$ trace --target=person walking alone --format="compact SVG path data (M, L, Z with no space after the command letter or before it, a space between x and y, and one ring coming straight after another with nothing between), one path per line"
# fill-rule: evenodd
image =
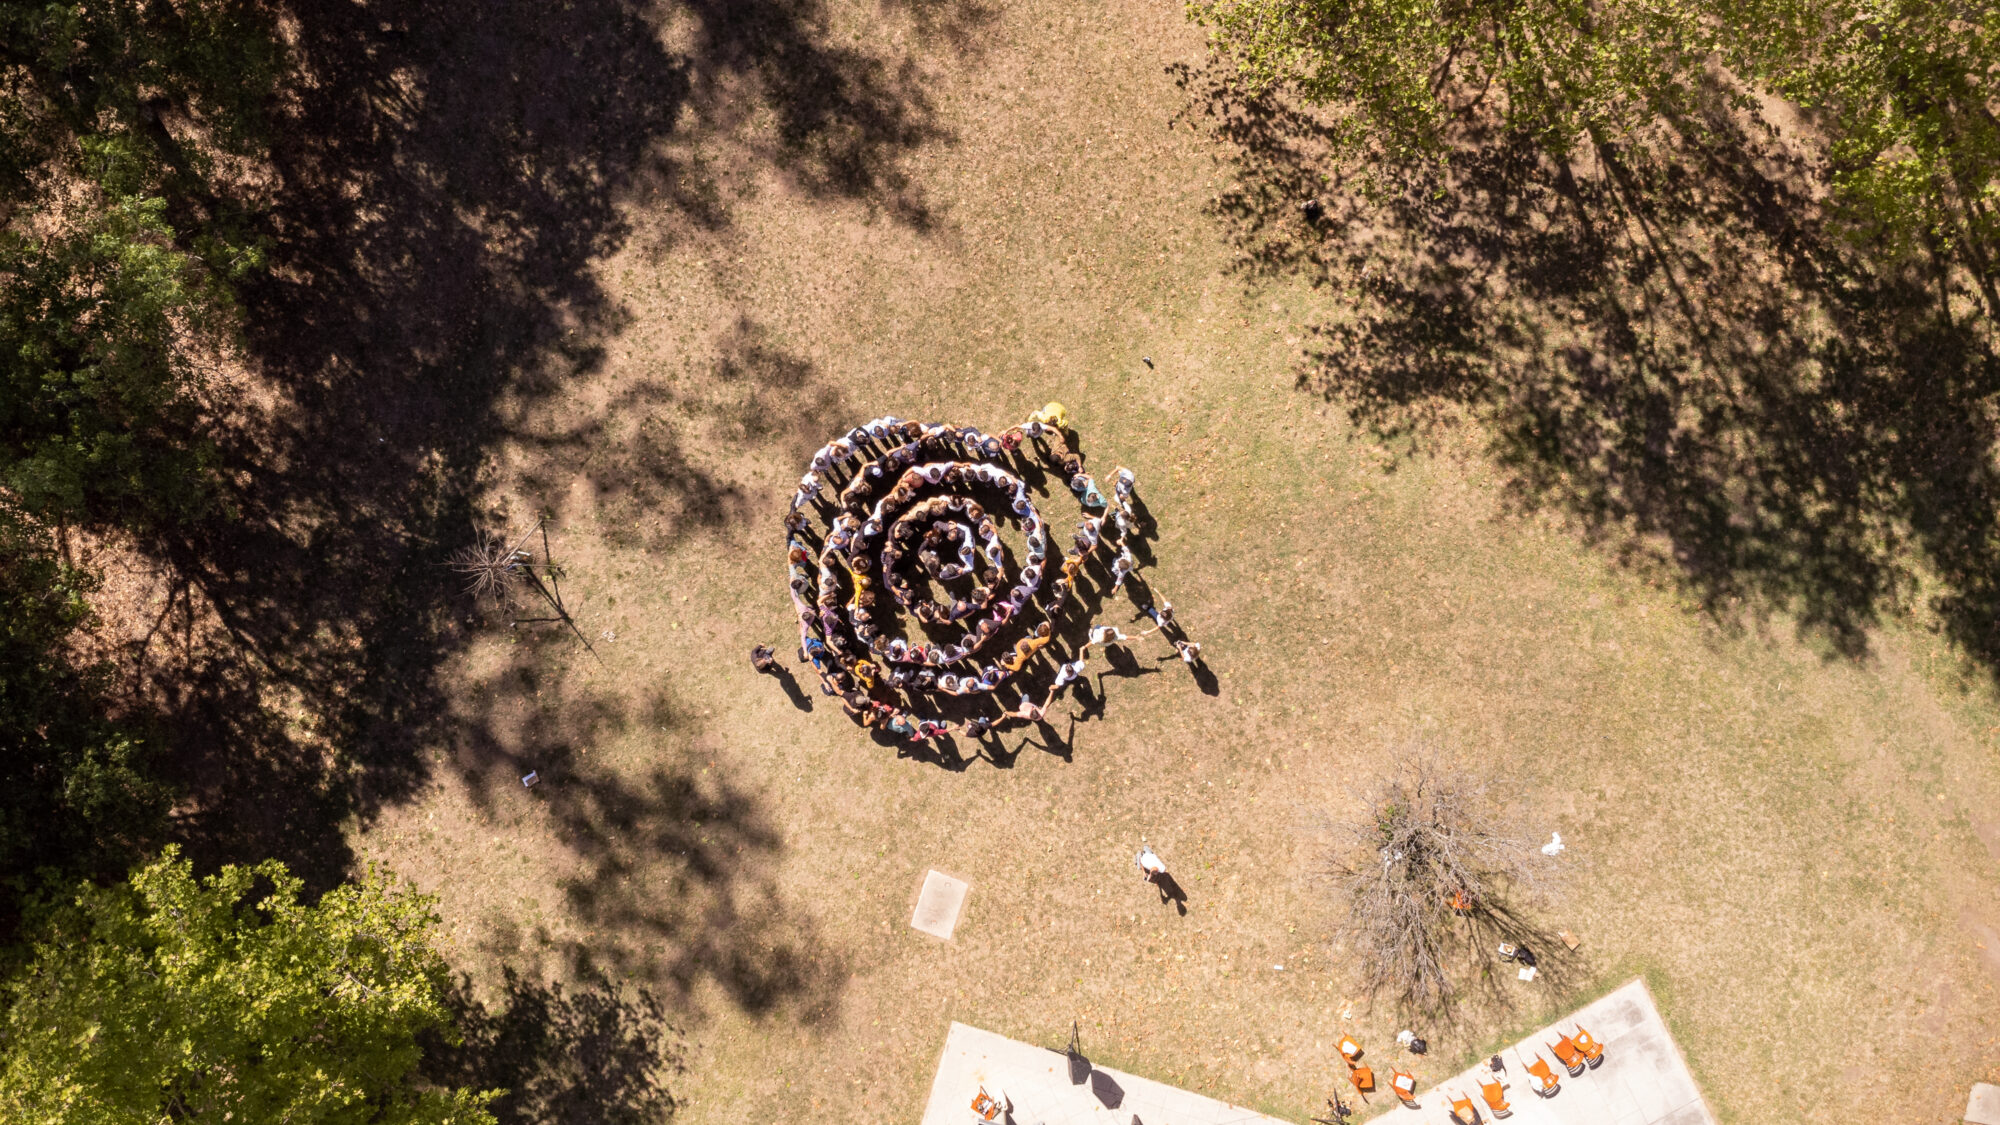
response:
M1135 862L1145 881L1153 884L1159 876L1166 875L1167 869L1163 861L1142 839L1142 845L1136 857Z

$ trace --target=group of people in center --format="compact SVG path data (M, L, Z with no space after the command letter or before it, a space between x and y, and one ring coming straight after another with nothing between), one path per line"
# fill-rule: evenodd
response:
M920 717L910 706L912 698L932 693L960 697L991 696L1030 667L1057 638L1057 627L1092 557L1106 558L1107 590L1145 589L1131 545L1138 533L1133 472L1120 467L1106 496L1069 440L1067 410L1053 402L1022 423L994 436L966 426L877 418L820 448L795 492L786 516L788 583L800 628L799 657L812 665L822 687L860 724L918 743L953 733L977 738L1008 724L1042 722L1065 688L1083 678L1090 649L1162 634L1190 667L1200 664L1200 646L1179 631L1170 602L1137 592L1132 598L1152 627L1131 636L1106 624L1093 627L1068 662L1060 661L1044 694L1024 689L1016 702L989 715L954 721ZM1067 484L1084 510L1067 551L1051 566L1048 528L1022 475L1036 462ZM1005 591L1007 556L993 513L1011 511L1025 539L1025 560ZM945 640L909 640L884 627L897 611L949 635ZM908 571L922 571L935 594L920 596ZM988 656L997 636L1017 629L1020 635L1009 645ZM752 652L761 670L771 663L768 648ZM998 493L1004 508L979 502ZM826 520L823 534L814 526L815 513ZM972 584L953 595L948 584Z

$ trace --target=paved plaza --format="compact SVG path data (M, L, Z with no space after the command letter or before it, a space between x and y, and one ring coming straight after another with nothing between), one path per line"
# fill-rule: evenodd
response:
M1642 980L1634 980L1564 1019L1501 1051L1505 1096L1512 1110L1506 1125L1716 1125ZM921 1125L970 1125L978 1119L970 1107L980 1089L1012 1106L1011 1125L1280 1125L1278 1119L1135 1076L1096 1067L1073 1075L1069 1057L1062 1051L1027 1044L954 1022L950 1028ZM1396 1105L1388 1092L1373 1093L1367 1110L1393 1106L1374 1120L1392 1125L1445 1125L1451 1094L1461 1094L1479 1107L1481 1123L1495 1121L1481 1099L1479 1083L1493 1074L1483 1061L1469 1071L1421 1090L1418 1110ZM1576 1077L1567 1076L1547 1045L1580 1024L1604 1045L1604 1062ZM1524 1067L1538 1052L1560 1079L1560 1089L1550 1098L1537 1097ZM1364 1059L1385 1083L1394 1049L1370 1049Z
M2000 1125L2000 1086L1984 1083L1974 1083L1963 1119L1969 1125Z
M1081 1084L1073 1081L1069 1057L1062 1051L1031 1045L954 1022L951 1026L921 1125L970 1125L978 1119L970 1107L980 1089L1012 1105L1012 1125L1182 1125L1290 1125L1280 1120L1133 1075L1092 1066Z
M1715 1125L1715 1119L1705 1104L1643 981L1637 979L1502 1051L1504 1095L1512 1111L1506 1125ZM1389 1125L1447 1122L1452 1094L1468 1098L1480 1109L1481 1121L1492 1121L1480 1094L1479 1083L1494 1076L1483 1061L1460 1075L1424 1088L1419 1095L1420 1109L1395 1108L1377 1119ZM1605 1046L1602 1065L1570 1078L1548 1045L1580 1024ZM1545 1099L1537 1095L1524 1067L1538 1052L1561 1082L1557 1093ZM1374 1063L1378 1082L1386 1082L1387 1060ZM1370 1095L1377 1105L1390 1095Z

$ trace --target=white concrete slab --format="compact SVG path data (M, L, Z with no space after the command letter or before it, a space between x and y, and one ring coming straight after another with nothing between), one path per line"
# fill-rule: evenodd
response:
M1506 1069L1500 1076L1512 1113L1505 1125L1717 1125L1642 980L1635 980L1564 1019L1499 1052ZM1467 1071L1421 1090L1418 1110L1398 1106L1376 1120L1396 1125L1441 1121L1450 1113L1451 1094L1471 1099L1486 1123L1494 1120L1480 1094L1480 1082L1493 1076L1483 1061ZM1605 1046L1602 1064L1571 1078L1557 1061L1548 1045L1581 1025ZM1534 1093L1536 1083L1524 1069L1539 1054L1561 1082L1555 1094L1545 1099ZM1377 1067L1378 1077L1387 1070L1387 1063Z
M1162 1125L1288 1125L1280 1120L1123 1072L1094 1066L1084 1084L1072 1083L1068 1057L1063 1052L1024 1043L955 1022L950 1028L921 1125L972 1125L977 1119L970 1107L979 1089L1012 1106L1011 1120L1016 1125Z
M961 912L968 890L966 882L933 869L928 871L924 879L910 925L916 930L946 940L950 939Z
M1984 1083L1973 1083L1963 1120L1971 1125L2000 1125L2000 1086Z

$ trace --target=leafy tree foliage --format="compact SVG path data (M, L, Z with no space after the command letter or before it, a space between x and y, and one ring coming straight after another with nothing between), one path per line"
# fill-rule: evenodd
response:
M204 434L204 376L230 349L237 321L232 286L263 261L249 222L257 201L252 171L264 145L265 108L285 63L270 8L240 0L0 0L0 752L0 880L15 891L0 902L0 929L35 869L52 866L61 875L114 874L158 824L166 799L144 770L145 739L103 718L107 669L72 660L73 635L87 622L90 578L55 557L46 528L75 524L150 529L215 509L214 446Z
M171 4L137 0L6 0L0 3L0 63L7 77L0 90L7 111L0 116L0 185L10 196L42 177L48 165L72 166L86 137L116 138L129 144L160 194L202 193L216 172L218 157L255 155L263 145L266 103L285 65L271 8L244 0L179 0Z
M46 919L31 962L6 985L11 1002L0 1028L0 1116L10 1121L78 1125L184 1120L257 1122L491 1125L490 1093L427 1086L413 1077L420 1055L418 1034L449 1026L445 964L430 943L437 922L428 899L393 886L378 875L331 890L312 906L301 901L301 882L279 862L227 867L203 880L172 849L117 888L86 887Z
M1367 177L1371 161L1448 161L1461 136L1455 127L1479 114L1497 118L1508 131L1533 135L1551 157L1566 162L1583 153L1615 163L1619 145L1643 144L1645 129L1664 120L1680 130L1699 130L1698 98L1719 90L1747 110L1759 91L1792 101L1824 139L1834 197L1865 232L1963 253L1992 302L1992 271L1985 248L1997 233L1993 211L2000 192L2000 129L1991 102L2000 74L2000 4L1939 5L1919 0L1647 0L1519 0L1509 3L1426 0L1194 0L1190 8L1254 90L1281 86L1331 115L1328 133L1339 171Z
M283 58L268 9L238 0L118 1L87 3L0 1L0 482L30 515L44 520L148 526L199 512L210 502L210 446L200 433L201 370L227 349L235 320L230 285L263 261L248 222L255 199L246 170L263 150L264 106L282 72Z
M191 254L175 247L161 197L106 194L98 206L79 215L34 215L56 229L0 231L0 481L24 509L45 520L148 526L201 511L208 503L209 444L196 436L203 363L216 339L228 333L233 302L227 288Z
M1994 207L2000 199L2000 120L1995 120L1993 98L2000 79L2000 6L1988 1L1960 5L1908 0L1759 0L1730 21L1741 26L1724 56L1742 75L1803 107L1828 132L1832 185L1859 221L1896 237L1924 237L1940 248L1961 249L1984 289L1990 314L2000 313L1988 248L1999 233Z
M110 670L100 665L78 665L66 655L73 636L90 618L85 598L93 586L89 576L63 564L44 536L0 510L0 749L0 879L15 888L0 919L13 915L12 902L36 870L50 867L74 874L119 872L164 812L164 793L147 775L143 739L104 718L100 691Z

